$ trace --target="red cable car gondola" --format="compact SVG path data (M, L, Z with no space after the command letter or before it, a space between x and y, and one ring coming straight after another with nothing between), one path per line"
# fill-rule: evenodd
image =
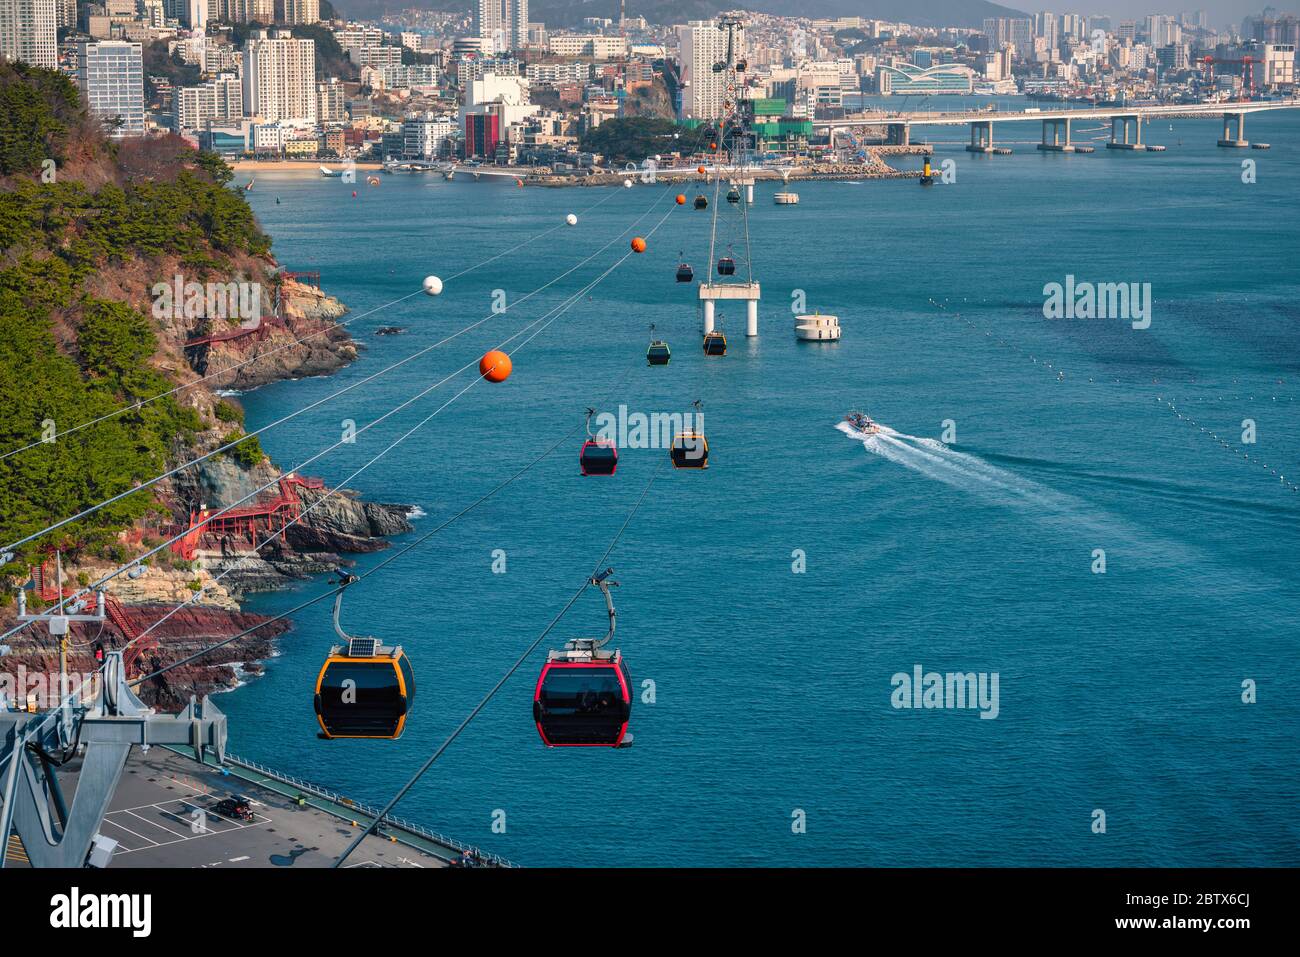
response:
M590 421L595 409L588 408L587 413L587 438L580 450L580 469L583 476L594 475L615 475L618 459L617 448L613 442L591 435Z
M551 650L534 689L533 715L541 740L549 747L626 747L632 745L632 736L627 732L632 702L632 680L619 650L609 652L601 649L612 639L615 629L615 612L609 588L618 584L609 580L612 568L588 581L600 589L605 598L609 619L609 632L601 639L579 638L568 641L562 650Z

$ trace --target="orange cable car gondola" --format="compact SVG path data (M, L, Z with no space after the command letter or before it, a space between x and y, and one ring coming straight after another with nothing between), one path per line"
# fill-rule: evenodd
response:
M685 429L674 436L670 452L670 458L675 469L708 469L709 446L703 430L702 419L702 403L697 399L693 404L697 411L697 417L694 429Z
M358 580L356 576L341 574L340 589L335 599L333 625L343 644L333 646L318 675L315 686L314 707L323 739L350 738L395 739L401 736L415 699L415 686L412 668L401 646L385 646L374 637L350 636L340 627L339 614L344 588Z

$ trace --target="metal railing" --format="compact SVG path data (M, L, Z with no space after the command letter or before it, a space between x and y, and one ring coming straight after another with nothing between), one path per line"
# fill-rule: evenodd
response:
M379 818L380 808L349 798L336 792L298 777L281 772L251 760L227 753L224 763L236 766L290 786L308 794L360 813L375 819ZM517 867L514 863L497 855L485 852L475 846L469 845L408 820L389 815L383 819L382 826L399 829L463 854L471 853L494 866L508 868Z

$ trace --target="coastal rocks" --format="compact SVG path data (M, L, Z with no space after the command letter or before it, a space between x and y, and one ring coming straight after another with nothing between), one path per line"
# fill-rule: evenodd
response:
M121 574L106 586L107 593L120 602L131 604L167 604L173 606L185 603L238 612L239 607L234 597L221 582L216 582L206 569L191 570L150 566L145 566L137 578L133 579ZM84 566L82 570L93 580L97 580L114 569ZM201 597L196 599L195 595L201 588Z
M201 537L195 555L207 572L216 576L235 600L247 593L273 590L284 585L286 579L299 579L331 571L343 564L342 553L368 553L388 547L383 538L412 531L407 506L360 501L357 492L294 484L288 488L289 499L279 497L286 494L283 475L268 459L247 470L225 456L209 459L189 471L175 490L177 500L216 511L231 505L244 509L281 503L280 519L260 518L255 542L249 534L233 532ZM300 518L281 535L272 534L277 522L291 515Z
M276 381L330 374L357 359L357 349L346 329L337 322L348 310L335 298L310 285L287 279L282 284L281 317L277 320L265 318L259 335L210 343L199 361L199 371L208 376L213 388L247 390Z
M310 509L309 520L291 528L287 536L292 547L299 552L372 552L388 546L380 538L410 532L413 528L407 518L408 510L405 506L361 501L352 490L340 490L329 496L325 490L303 489L300 494L305 507Z
M375 329L374 336L386 336L397 335L405 333L405 328L396 326L386 326Z
M178 667L136 690L143 700L163 710L173 710L184 706L190 697L232 689L239 684L238 667L270 657L274 654L274 639L288 631L291 624L282 620L267 624L253 633L207 653L200 659ZM187 607L166 620L151 633L166 650L166 661L181 659L211 645L268 621L267 616L202 608ZM170 611L175 606L132 606L125 610L133 626L141 632Z
M150 635L166 653L153 652L136 664L136 672L187 657L215 643L260 625L264 626L134 689L147 705L163 711L179 711L191 697L234 689L240 682L240 676L255 673L259 666L251 663L273 656L275 639L288 631L291 624L283 620L272 622L265 616L211 607L188 606L176 612L173 604L127 605L121 610L129 627L138 635L156 624ZM17 698L46 708L58 698L58 642L42 630L30 629L11 639L12 653L4 658L4 671L15 687L5 689ZM126 639L115 624L78 623L69 629L68 672L74 676L74 688L98 669L93 655L96 643L108 651L125 647Z

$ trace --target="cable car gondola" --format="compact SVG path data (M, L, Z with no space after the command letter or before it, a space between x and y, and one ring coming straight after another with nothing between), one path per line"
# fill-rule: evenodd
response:
M676 271L675 277L677 283L689 283L693 281L693 271L690 265L681 259L681 253L679 253L679 264Z
M732 204L738 204L741 198L739 190L733 186L728 192L726 196L727 201Z
M693 205L696 210L705 210L708 206L708 199L702 194L695 197Z
M401 647L380 644L377 638L347 635L338 623L343 592L341 588L335 599L333 622L335 631L345 643L333 646L320 671L315 684L314 708L323 738L366 738L395 739L401 736L415 699L415 685L411 665ZM358 579L346 574L339 582L344 588Z
M535 688L533 714L542 741L549 747L626 747L632 745L632 736L627 732L632 702L632 680L620 652L602 650L614 635L616 619L610 588L618 584L608 578L614 572L611 568L588 581L601 590L606 602L609 620L609 630L602 639L578 638L567 641L563 649L550 651Z
M616 471L618 460L617 447L610 441L593 436L590 427L590 422L595 410L588 408L587 413L587 438L580 450L580 467L582 475L613 476Z
M705 333L702 344L703 351L706 356L725 356L727 348L727 343L725 335L720 331L715 330Z
M736 274L736 264L734 258L728 256L720 258L717 263L717 270L720 275L728 276Z
M653 338L655 326L651 324L650 329L652 338L647 350L647 361L649 365L668 365L671 358L671 351L667 342L663 340Z
M697 411L697 428L678 433L674 436L670 452L670 458L675 469L707 469L709 448L707 440L703 432L701 402L697 399L694 404Z

